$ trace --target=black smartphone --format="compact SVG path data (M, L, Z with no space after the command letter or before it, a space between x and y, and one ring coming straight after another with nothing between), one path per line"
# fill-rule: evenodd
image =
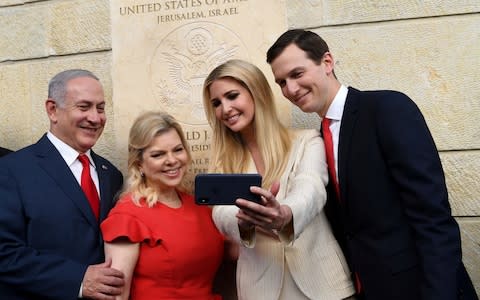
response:
M250 192L250 186L257 186L261 187L262 181L261 175L257 174L229 174L207 173L200 173L195 176L195 203L199 205L235 205L235 200L241 198L259 203L261 202L260 196Z

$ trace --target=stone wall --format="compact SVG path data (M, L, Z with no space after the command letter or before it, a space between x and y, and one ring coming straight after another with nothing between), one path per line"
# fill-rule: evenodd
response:
M480 159L480 72L480 2L476 0L443 1L389 0L286 0L288 24L289 28L308 28L323 36L330 45L336 61L336 74L343 83L362 89L393 89L402 91L411 97L424 113L440 152L446 175L452 209L461 227L465 264L480 295ZM104 133L95 150L120 166L123 149L117 149L114 128L115 122L120 122L113 113L111 69L112 46L111 39L110 2L106 0L62 0L36 1L2 0L0 7L0 146L16 150L36 141L49 128L44 109L48 79L60 70L74 67L89 69L101 78L106 92L108 120ZM294 109L292 113L292 127L310 127L318 125L316 116L308 116Z

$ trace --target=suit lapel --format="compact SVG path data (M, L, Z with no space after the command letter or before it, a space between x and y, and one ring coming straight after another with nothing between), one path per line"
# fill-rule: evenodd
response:
M99 215L100 220L104 220L109 211L111 204L110 200L112 197L112 188L108 179L110 175L110 171L107 165L103 163L102 159L91 150L91 154L92 158L95 164L98 177L99 181L100 207L100 217Z
M346 199L346 194L347 190L345 185L346 179L346 170L347 168L350 148L353 131L357 118L357 113L359 105L359 96L358 91L350 87L349 89L345 103L341 126L340 130L338 150L338 173L341 191L341 195L345 195L344 199Z
M95 218L85 195L70 169L67 165L58 151L48 139L45 134L37 143L35 149L39 165L45 170L63 192L67 198L71 200L81 213L93 227L98 227L98 223Z

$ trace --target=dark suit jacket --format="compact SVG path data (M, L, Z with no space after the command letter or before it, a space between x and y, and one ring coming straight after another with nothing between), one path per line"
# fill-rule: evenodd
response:
M0 147L0 157L5 156L7 154L12 152L11 150L4 148Z
M0 293L2 299L58 299L64 300L77 298L81 282L88 265L104 262L103 243L99 225L80 186L60 154L44 134L37 143L8 155L0 159ZM92 152L92 157L95 163L99 178L101 206L100 219L103 220L114 204L114 196L121 187L123 180L121 173L110 162Z
M342 201L337 201L330 185L326 210L337 237L345 252L351 268L359 274L367 300L421 299L426 300L478 299L463 265L459 228L451 213L443 171L436 147L422 115L416 105L404 94L392 91L375 91L363 92L349 88L343 115L339 139L338 170Z

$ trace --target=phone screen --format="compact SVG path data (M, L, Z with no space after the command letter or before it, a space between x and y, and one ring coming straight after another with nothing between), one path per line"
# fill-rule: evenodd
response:
M210 173L208 174L202 173L195 176L195 202L200 205L235 205L235 200L241 198L259 203L260 203L260 196L251 192L250 191L250 186L257 186L261 187L262 179L261 175L257 174L226 174Z

